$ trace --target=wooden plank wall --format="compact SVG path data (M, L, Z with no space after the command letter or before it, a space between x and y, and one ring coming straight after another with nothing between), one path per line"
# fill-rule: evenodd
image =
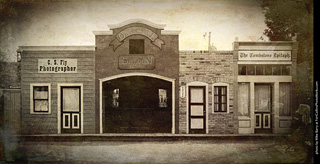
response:
M7 89L3 91L4 105L4 127L6 136L16 135L20 133L21 117L21 113L20 115L21 109L21 94L20 89Z
M22 102L22 134L58 134L57 112L58 108L57 99L57 83L83 83L83 97L84 133L94 133L95 125L95 110L94 95L95 91L94 82L95 73L94 68L94 50L63 50L57 51L52 50L48 51L25 51L22 53L21 68L21 80ZM30 83L51 83L51 114L30 114ZM77 73L38 73L38 59L77 59Z

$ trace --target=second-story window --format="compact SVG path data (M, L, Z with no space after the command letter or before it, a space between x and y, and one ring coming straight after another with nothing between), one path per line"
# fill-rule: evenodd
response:
M144 54L144 39L130 39L129 42L129 54Z

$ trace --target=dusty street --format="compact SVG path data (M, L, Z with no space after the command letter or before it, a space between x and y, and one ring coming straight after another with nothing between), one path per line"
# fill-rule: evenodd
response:
M236 140L213 140L195 140L173 141L135 141L131 142L125 141L108 141L54 142L40 142L28 141L18 144L17 150L14 154L16 162L27 163L36 163L40 162L53 163L307 163L308 150L298 144L291 145L278 139Z

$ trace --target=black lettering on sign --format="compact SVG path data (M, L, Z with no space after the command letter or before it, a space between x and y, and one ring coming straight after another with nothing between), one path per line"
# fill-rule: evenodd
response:
M151 70L155 68L155 57L152 55L121 55L123 56L119 56L118 65L119 63L119 69L128 70Z

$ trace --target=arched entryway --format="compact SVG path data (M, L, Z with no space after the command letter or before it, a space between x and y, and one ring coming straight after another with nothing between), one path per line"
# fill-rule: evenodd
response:
M101 114L101 124L102 128L100 130L101 133L173 133L174 93L174 80L169 78L152 74L138 73L131 73L111 77L100 80L100 97L101 102L100 106Z

